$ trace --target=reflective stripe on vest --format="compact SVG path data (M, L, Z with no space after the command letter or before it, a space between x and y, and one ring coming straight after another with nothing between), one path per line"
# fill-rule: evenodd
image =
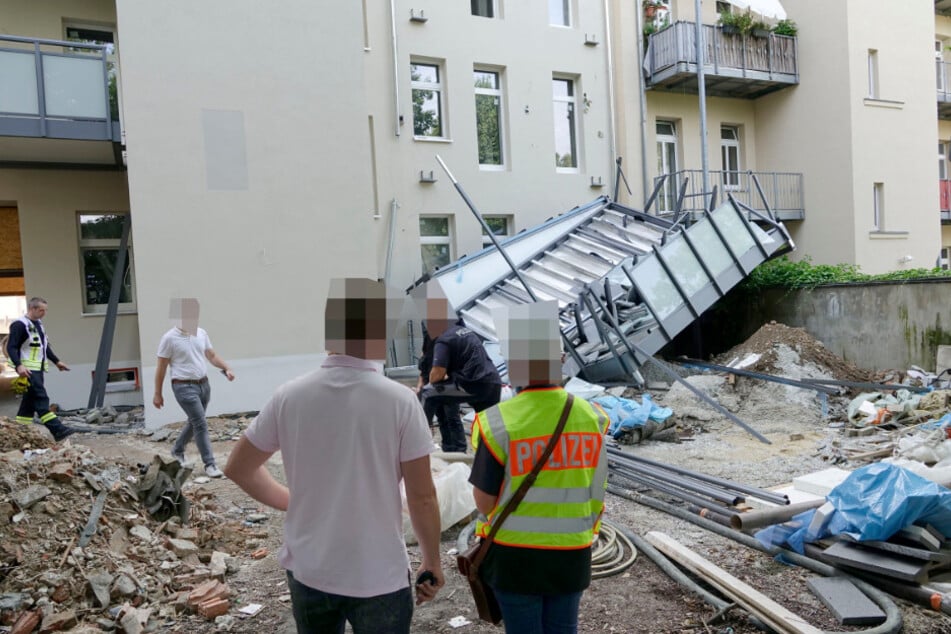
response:
M25 315L17 320L25 326L27 333L27 338L21 346L20 351L21 364L28 369L42 371L46 371L46 353L47 341L45 337L41 336L40 331Z
M589 546L599 530L607 472L606 452L603 441L604 417L583 400L576 398L562 434L546 464L520 504L508 517L495 536L495 542L513 546L546 549L577 549ZM484 443L499 463L505 464L505 474L496 507L477 526L477 534L486 538L491 528L491 522L512 497L543 452L563 408L567 394L561 389L527 391L512 399L480 413L474 426L473 444Z

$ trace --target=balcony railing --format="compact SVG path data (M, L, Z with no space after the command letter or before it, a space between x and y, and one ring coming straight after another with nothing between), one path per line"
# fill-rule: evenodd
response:
M938 109L939 119L951 119L951 63L938 60L936 63L936 80Z
M724 200L730 193L739 202L761 213L766 214L766 207L753 179L754 175L765 196L771 210L779 220L801 220L805 217L803 187L803 177L802 173L737 171L709 171L710 187L717 186L718 200ZM687 184L681 211L686 212L701 212L709 202L709 196L703 196L702 170L682 170L669 174L655 202L657 214L674 213L684 178ZM655 186L661 177L656 177Z
M951 180L945 179L939 179L939 207L941 219L943 223L951 222Z
M115 90L115 68L111 69L104 45L0 35L0 136L41 137L69 139L119 141L120 137Z
M763 37L725 33L722 26L702 25L704 66L707 92L714 96L754 98L799 82L797 38L768 32ZM697 65L695 23L677 22L650 36L644 63L649 85L653 88L697 93L696 81Z

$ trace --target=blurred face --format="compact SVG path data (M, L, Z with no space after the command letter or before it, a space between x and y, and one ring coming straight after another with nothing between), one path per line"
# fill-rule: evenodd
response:
M200 306L198 300L194 298L176 298L171 300L170 305L170 317L175 325L182 331L192 335L197 334L200 310Z
M396 300L380 282L358 278L332 279L325 311L325 334L326 348L329 352L346 355L368 360L385 360L387 355L387 344L395 328Z
M45 315L47 311L47 304L42 303L28 309L27 313L29 318L32 320L37 320L42 319Z

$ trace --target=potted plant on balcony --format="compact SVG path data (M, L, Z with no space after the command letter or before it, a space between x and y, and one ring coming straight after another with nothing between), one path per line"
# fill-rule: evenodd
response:
M787 19L783 19L778 22L772 30L775 35L797 36L798 28L794 21Z
M741 34L745 35L749 33L752 27L753 21L752 15L748 9L747 11L742 13L726 12L721 13L719 19L719 23L724 34Z
M753 37L760 38L767 38L772 29L771 25L763 21L753 21L750 27L750 32Z
M666 8L666 4L659 0L643 0L644 17L648 20L654 20L658 10Z

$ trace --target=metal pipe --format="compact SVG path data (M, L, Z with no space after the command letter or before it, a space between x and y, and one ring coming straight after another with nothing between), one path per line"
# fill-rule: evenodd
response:
M681 366L694 366L698 368L707 369L733 374L740 376L774 382L808 390L830 394L834 394L838 391L834 388L825 387L817 382L813 383L783 377L715 364L689 358L682 358L677 361Z
M746 531L786 522L796 515L816 508L825 503L827 499L822 499L783 506L753 510L732 515L730 519L730 524L733 529Z
M612 163L617 157L616 121L615 102L614 83L615 85L614 74L613 51L611 32L611 25L609 5L609 0L603 1L605 37L606 39L605 46L607 69L608 103L610 131L608 136L610 157L608 163Z
M678 499L703 507L709 507L711 501L700 496L663 483L638 473L629 471L616 467L608 471L610 475L634 482ZM729 513L725 511L724 515L729 517Z
M735 506L745 501L744 497L728 490L711 486L695 480L691 481L689 478L661 470L655 467L630 463L626 463L621 468L632 470L649 478L664 482L707 497L731 506ZM613 465L620 466L619 462L615 460ZM609 459L609 466L613 463Z
M391 267L392 257L395 240L396 223L399 204L395 197L391 200L390 209L390 221L388 243L385 262L384 275L384 284L388 287L390 283Z
M643 28L640 3L632 3L635 7L634 14L635 38L637 42L637 60L638 92L640 115L640 148L642 172L642 196L649 190L649 180L647 144L648 124L646 92L646 80L643 72L645 57ZM649 213L649 203L645 205L644 211ZM650 200L652 201L656 196L656 190Z
M402 118L400 106L399 73L399 64L398 45L395 0L390 0L391 26L391 37L393 60L394 78L393 91L394 89L395 132L395 136L399 137L401 133Z
M533 301L537 302L538 298L513 262L508 255L502 248L497 238L476 208L474 204L450 171L445 163L437 153L435 158L444 170L457 191L476 218L494 245L525 289Z
M709 189L709 174L708 151L706 116L706 99L705 80L703 34L701 0L695 0L695 44L697 72L700 128L701 146L701 157L703 193L705 196Z
M759 499L781 505L788 505L789 501L787 496L774 493L714 476L707 475L696 471L634 455L612 447L607 447L608 454L622 457L630 461L648 464L696 479L750 495Z

